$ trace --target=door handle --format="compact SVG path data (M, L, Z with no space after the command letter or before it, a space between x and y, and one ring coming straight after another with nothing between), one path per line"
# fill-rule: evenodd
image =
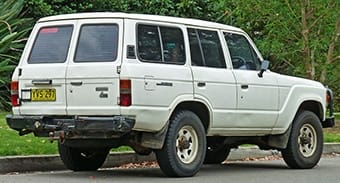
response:
M248 89L249 86L247 85L241 85L241 89Z
M80 86L84 83L81 81L71 81L70 84L76 86Z
M169 82L159 82L161 83L156 83L157 86L167 86L172 87L173 85L173 83Z
M206 85L206 83L204 82L198 82L197 85L199 87L205 87Z
M43 79L39 80L40 79L36 80L32 80L32 84L35 85L51 85L52 84L52 80L50 79Z

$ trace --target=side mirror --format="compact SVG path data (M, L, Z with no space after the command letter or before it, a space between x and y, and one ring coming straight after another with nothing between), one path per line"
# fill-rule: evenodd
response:
M263 62L262 60L261 69L259 73L258 72L258 77L262 78L263 76L263 74L269 67L270 62L268 60L264 60Z

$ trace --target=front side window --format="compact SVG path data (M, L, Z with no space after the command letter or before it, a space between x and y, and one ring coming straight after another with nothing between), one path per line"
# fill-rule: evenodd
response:
M74 62L106 62L115 61L117 57L118 43L118 25L114 24L93 24L89 25L83 25L81 28L80 35L78 41Z
M216 31L193 29L189 28L188 31L189 40L190 44L191 57L192 65L195 66L201 66L219 68L226 68L226 66L224 56L221 45L220 40Z
M184 40L183 35L181 29L172 27L167 27L151 25L138 25L137 31L138 36L137 40L138 44L138 55L141 61L162 63L177 64L185 64L185 51Z
M224 33L225 40L226 40L229 51L234 69L253 70L259 70L261 65L256 53L248 41L244 36L238 34L228 33Z
M69 25L65 25L67 26L62 26L44 27L39 30L37 37L33 45L28 61L29 64L42 63L62 63L66 61L67 55L72 34L73 26Z

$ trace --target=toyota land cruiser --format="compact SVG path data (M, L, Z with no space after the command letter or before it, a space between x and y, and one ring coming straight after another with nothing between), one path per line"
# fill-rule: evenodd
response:
M256 144L262 149L278 149L290 168L312 168L319 162L323 147L323 136L322 127L332 127L334 123L332 107L332 91L318 82L274 73L268 69L269 62L263 59L253 42L243 30L235 27L200 20L150 15L115 13L82 13L47 17L39 20L32 31L20 61L13 74L11 88L13 115L6 116L8 125L23 135L33 132L35 136L58 140L59 153L66 167L75 171L97 170L103 163L110 149L125 145L132 147L137 153L145 155L155 152L160 168L166 175L183 177L195 175L203 164L214 164L223 162L227 157L231 148L236 148L242 144Z

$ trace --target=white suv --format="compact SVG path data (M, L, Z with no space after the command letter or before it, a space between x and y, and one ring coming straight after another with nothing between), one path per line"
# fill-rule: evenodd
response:
M21 135L33 132L37 136L58 140L60 156L67 167L73 171L95 170L101 167L110 149L124 145L131 146L138 154L148 154L154 151L162 171L169 176L193 176L198 172L203 163L221 163L226 159L231 148L236 148L242 144L256 144L262 149L279 149L288 166L294 168L313 168L318 162L322 153L323 143L322 127L332 127L334 123L331 91L318 82L277 74L268 70L269 62L264 60L252 41L244 31L235 27L199 20L149 15L117 13L84 13L48 17L40 19L34 28L12 78L11 88L13 111L13 115L7 116L7 124Z

